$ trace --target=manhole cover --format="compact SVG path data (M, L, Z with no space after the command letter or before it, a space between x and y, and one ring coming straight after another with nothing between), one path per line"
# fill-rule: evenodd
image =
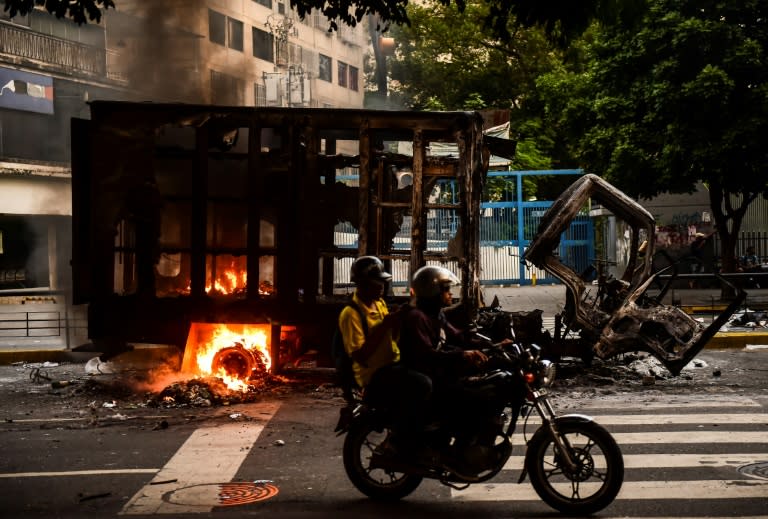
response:
M270 482L232 482L230 483L202 484L178 489L165 498L169 503L199 506L233 506L253 503L271 498L278 494L278 488Z
M737 469L739 473L752 477L763 479L768 479L768 462L759 462L740 467Z

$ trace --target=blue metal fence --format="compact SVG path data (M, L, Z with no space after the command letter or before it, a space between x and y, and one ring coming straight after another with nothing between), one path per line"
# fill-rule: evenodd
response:
M555 283L560 282L545 271L527 265L520 259L535 236L541 220L553 201L523 200L523 181L524 177L560 175L580 176L584 172L580 169L529 171L493 171L488 173L489 178L496 179L506 186L515 186L504 191L504 200L481 202L480 239L480 283L489 285L512 284ZM558 251L561 261L578 272L585 270L594 260L595 254L593 222L585 211L576 218L562 236ZM438 209L428 211L427 232L428 249L432 251L445 251L450 238L455 235L459 224L458 216L454 210ZM357 246L356 236L357 230L348 223L338 224L336 246L353 248ZM405 217L395 241L394 247L407 249L410 235L410 217ZM444 203L458 203L455 186L447 185L442 190ZM356 177L343 177L343 180L356 181Z
M505 194L508 200L500 201L488 201L481 204L482 215L480 227L481 265L481 283L486 284L513 284L554 283L559 282L545 271L528 266L520 260L536 233L542 218L553 201L523 200L523 177L559 175L581 176L584 171L577 169L563 170L527 171L489 171L489 177L514 182L514 192L506 189ZM562 236L558 252L561 261L578 272L583 271L593 261L595 254L593 225L587 213L578 216Z

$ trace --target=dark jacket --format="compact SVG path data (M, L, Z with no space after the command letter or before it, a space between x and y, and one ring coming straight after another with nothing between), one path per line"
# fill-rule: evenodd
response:
M410 368L430 376L435 383L447 378L451 379L455 378L463 366L462 349L458 347L463 341L462 333L447 321L442 311L432 316L418 308L412 308L405 315L400 333L399 345L401 363Z

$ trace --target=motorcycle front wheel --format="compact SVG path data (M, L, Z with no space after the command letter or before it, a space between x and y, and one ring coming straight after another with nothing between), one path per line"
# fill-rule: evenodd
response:
M617 444L608 431L593 421L562 419L556 421L557 430L570 450L570 454L576 465L575 469L568 469L559 448L554 444L550 431L543 427L536 432L529 443L526 458L526 466L533 487L542 500L560 512L573 515L588 515L598 512L613 502L622 485L624 474L623 456Z
M371 460L375 450L381 447L388 435L388 429L379 430L368 422L359 422L351 427L345 439L343 449L343 459L345 470L350 480L357 489L370 498L383 501L395 501L405 497L413 492L419 485L423 478L419 476L376 467L371 465Z

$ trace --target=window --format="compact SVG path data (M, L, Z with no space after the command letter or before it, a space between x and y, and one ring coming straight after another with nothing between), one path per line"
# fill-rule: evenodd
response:
M245 87L245 83L240 79L211 69L211 98L213 104L235 106L244 105L243 99Z
M274 45L273 47L274 37L271 33L255 28L252 28L253 52L253 56L270 62L274 62Z
M278 2L278 14L284 15L286 11L285 4L284 2Z
M225 15L209 9L209 37L211 42L222 45L226 45L226 19Z
M13 20L14 23L21 24L26 20L27 24L33 31L52 36L92 46L104 48L105 42L105 33L103 25L95 24L87 24L79 25L67 19L59 19L44 11L36 10L30 12L27 16L20 20L18 14Z
M272 0L252 0L259 4L264 6L270 9L272 9Z
M332 81L332 58L321 54L319 54L318 64L319 62L318 78L325 81L330 82Z
M244 29L243 22L228 17L228 47L241 52L243 51L243 43Z
M254 106L267 106L266 95L266 87L264 84L254 83Z
M338 64L338 84L343 87L346 87L348 84L347 77L348 79L348 66L346 63L339 61Z
M213 10L209 9L209 37L211 42L228 47L241 52L243 51L243 43L244 29L243 22L226 16Z
M349 88L354 91L358 91L359 86L358 85L358 77L359 73L357 67L349 66Z

